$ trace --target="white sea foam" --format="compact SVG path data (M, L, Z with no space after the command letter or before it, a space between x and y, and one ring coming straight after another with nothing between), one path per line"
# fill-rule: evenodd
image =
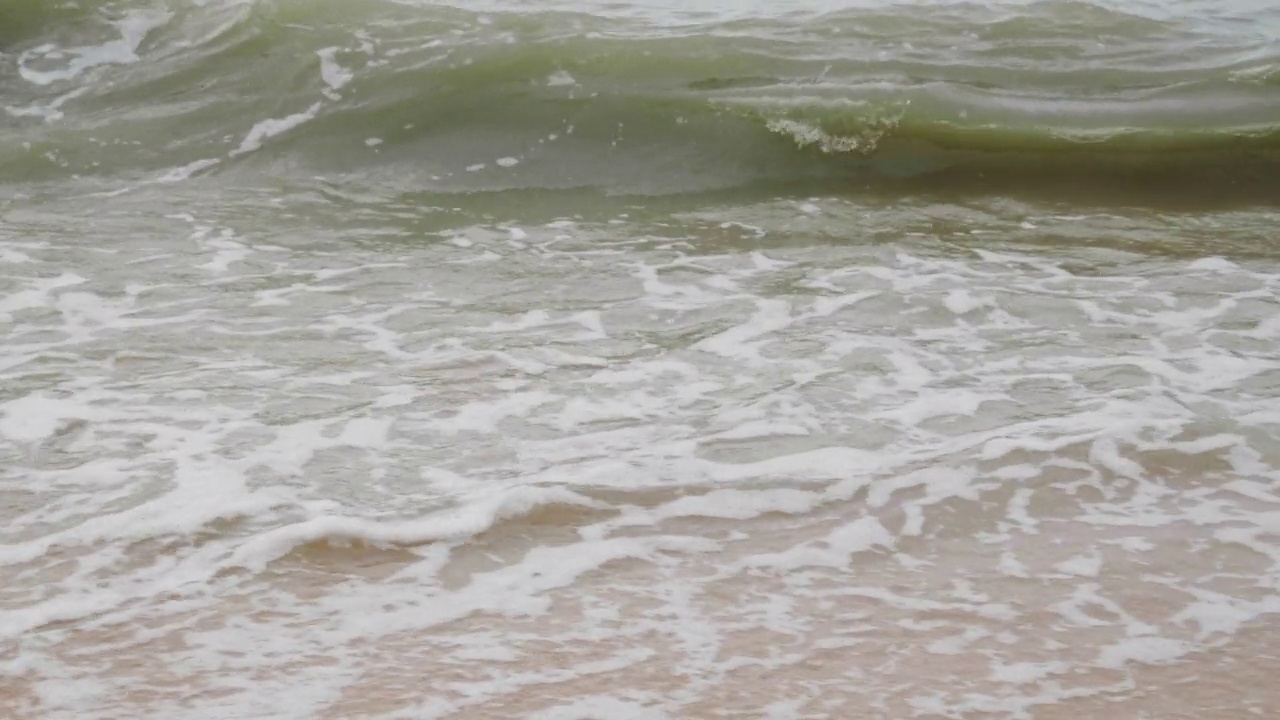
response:
M187 179L199 172L219 164L220 160L212 158L197 160L169 171L154 180L160 183L168 183L179 182Z
M316 52L321 61L321 78L327 87L326 96L333 100L341 99L338 92L354 79L354 74L349 70L343 67L337 62L336 57L341 48L335 47L328 47Z
M18 73L26 82L42 86L70 80L93 68L105 65L134 63L139 60L137 53L139 47L148 34L168 23L172 17L172 13L154 10L131 10L111 24L120 32L118 38L96 45L63 48L48 43L22 52L17 59Z
M0 278L0 448L0 491L6 499L0 606L0 685L31 690L30 716L450 717L646 717L855 715L872 706L889 715L1032 717L1044 706L1082 714L1163 709L1161 692L1223 671L1212 658L1254 658L1280 605L1280 505L1271 384L1280 366L1268 343L1280 276L1262 262L1133 258L1084 271L1045 252L943 250L925 241L866 246L797 242L805 233L883 223L873 209L817 198L799 219L792 203L734 211L751 230L726 242L721 217L687 220L678 243L627 222L490 223L407 244L300 231L268 236L251 221L188 212L107 229L115 243L19 238L0 228L0 258L22 256ZM1240 688L1240 707L1271 707L1263 684Z
M291 130L315 118L323 106L319 101L311 105L305 110L279 118L271 118L257 122L245 136L238 147L231 151L230 156L240 155L260 149L267 140Z
M546 81L547 85L552 87L573 86L578 82L567 72L563 70L559 70L549 75Z

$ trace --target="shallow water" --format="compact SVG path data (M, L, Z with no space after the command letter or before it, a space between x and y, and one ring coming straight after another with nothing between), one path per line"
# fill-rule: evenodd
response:
M130 2L0 9L0 617L0 716L19 718L880 718L1271 717L1280 714L1280 636L1280 249L1275 228L1280 186L1280 17L1270 3L671 3L179 2Z

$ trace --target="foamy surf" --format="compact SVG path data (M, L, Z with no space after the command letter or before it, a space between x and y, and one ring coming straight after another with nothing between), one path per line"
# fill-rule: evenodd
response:
M619 222L501 229L474 227L413 249L348 244L339 255L257 240L192 216L172 218L172 238L195 237L198 250L168 282L139 282L130 267L172 263L147 243L114 247L110 268L95 264L92 248L8 242L10 340L5 361L12 388L72 361L67 379L4 401L7 493L21 500L5 540L8 713L108 717L224 712L275 717L621 716L710 717L722 712L844 715L871 706L884 716L1025 717L1115 709L1160 713L1199 697L1186 679L1227 672L1240 718L1276 708L1276 697L1223 668L1250 662L1276 601L1276 452L1270 378L1280 371L1271 319L1280 275L1256 262L1215 258L1163 261L1107 250L1082 274L1077 249L1060 258L1015 248L938 251L927 237L886 246L795 244L796 235L878 221L874 209L815 198L806 229L784 205L734 211L751 229L694 219L678 243L652 237ZM114 667L94 690L68 691L102 655L167 659ZM480 279L517 266L541 282L498 297ZM1038 216L1012 226L1015 233L1078 222ZM118 348L106 366L80 354L103 342ZM531 313L522 309L550 287L558 299ZM82 272L43 279L52 259ZM587 318L580 302L608 293Z

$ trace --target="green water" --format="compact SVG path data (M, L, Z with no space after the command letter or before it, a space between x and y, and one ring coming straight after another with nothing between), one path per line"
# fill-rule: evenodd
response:
M690 18L673 10L603 15L522 6L477 13L420 3L332 2L100 3L81 8L55 2L8 5L0 86L7 115L0 144L0 182L12 193L68 183L114 189L199 163L193 175L242 185L266 178L313 178L447 194L525 190L647 195L768 188L953 193L1093 189L1103 198L1121 194L1269 201L1276 196L1280 149L1280 59L1274 8L1229 14L1232 5L1188 6L1188 14L1160 18L1077 2L994 5L907 4L836 10L821 4L755 17L708 8Z

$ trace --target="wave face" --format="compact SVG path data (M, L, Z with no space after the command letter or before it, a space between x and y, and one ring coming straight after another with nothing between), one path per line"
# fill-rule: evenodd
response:
M462 9L412 1L311 2L220 0L206 3L136 2L68 9L51 1L7 9L0 84L7 121L0 153L0 181L96 176L169 177L263 171L380 175L425 190L456 191L596 187L612 192L653 194L736 187L755 183L924 184L934 187L1121 184L1269 196L1280 172L1280 11L1268 5L1191 3L1178 15L1153 4L1076 2L900 4L831 9L832 3L782 4L767 14L731 3L700 2L680 11L661 4L590 15L556 3Z

